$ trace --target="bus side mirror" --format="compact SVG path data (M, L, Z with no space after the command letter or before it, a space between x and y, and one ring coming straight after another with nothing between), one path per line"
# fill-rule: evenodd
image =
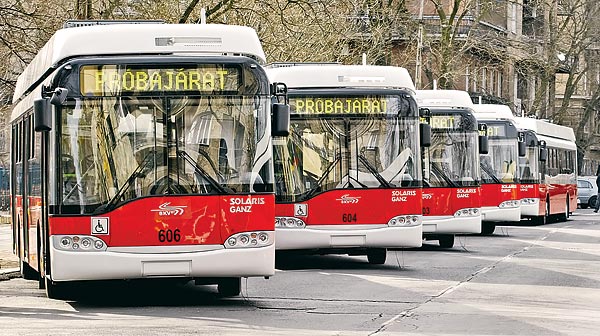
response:
M547 148L543 147L539 149L539 161L542 162L546 162L548 157L548 152Z
M271 130L272 136L282 136L286 137L289 135L290 123L290 106L286 104L274 103L272 106L272 128Z
M67 98L68 90L64 88L56 88L53 93L51 99L50 97L50 102L52 105L59 106L63 104Z
M518 144L518 156L521 157L525 157L526 155L526 143L523 141L519 141Z
M34 100L34 132L46 132L52 130L52 119L50 101L48 98L43 98Z
M421 147L430 147L431 145L431 128L430 124L420 123L420 143Z
M489 152L489 139L487 135L479 135L479 153L482 154L488 154Z

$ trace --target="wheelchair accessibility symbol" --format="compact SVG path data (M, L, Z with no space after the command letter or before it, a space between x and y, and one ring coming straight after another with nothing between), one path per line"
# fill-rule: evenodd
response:
M109 234L109 218L107 217L92 217L91 220L91 229L92 235L105 235Z
M307 208L307 204L294 204L294 216L299 217L305 217L308 215Z

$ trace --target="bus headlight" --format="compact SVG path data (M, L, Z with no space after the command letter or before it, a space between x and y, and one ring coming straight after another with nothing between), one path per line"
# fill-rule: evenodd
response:
M390 227L409 227L421 225L422 221L422 216L418 215L405 215L401 216L396 216L389 220L387 224Z
M261 247L271 245L274 241L272 232L245 232L241 233L235 234L226 239L225 248L244 248Z
M298 218L292 217L275 217L275 227L278 228L305 228L306 225L304 221Z
M520 206L521 202L520 200L508 200L510 201L505 201L500 204L499 207L502 208L515 208Z
M479 208L463 208L465 209L461 209L455 212L454 217L472 217L479 216L481 213Z
M64 251L94 252L106 251L107 246L103 240L97 237L92 236L76 235L56 235L51 237L54 248Z
M524 205L534 205L539 203L539 199L535 198L525 198L521 200L521 204Z

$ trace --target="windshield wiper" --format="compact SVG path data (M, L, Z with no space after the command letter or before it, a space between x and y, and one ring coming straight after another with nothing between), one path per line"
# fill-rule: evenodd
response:
M369 171L378 181L382 186L389 188L395 187L396 186L392 184L383 178L383 176L377 171L375 167L373 167L363 154L359 154L358 157L360 162L364 163L363 164Z
M307 199L311 197L319 191L322 183L329 174L333 169L341 160L341 154L337 153L334 160L329 164L323 173L320 177L316 182L316 187L312 188L306 193L305 198Z
M501 182L495 175L493 171L490 167L485 166L484 164L480 164L480 166L485 173L490 176L492 180L496 183L501 183Z
M442 178L450 187L454 187L455 188L460 186L454 181L441 169L435 164L432 164L431 167L436 173L437 174L441 176Z
M187 152L183 150L179 150L177 154L181 157L193 167L194 167L195 171L200 177L209 182L210 185L219 192L223 194L228 194L233 193L233 190L222 185L214 179L204 170L197 164Z
M143 159L136 168L127 179L123 185L113 197L104 205L99 206L94 212L94 214L110 211L114 209L118 203L118 201L129 188L136 178L145 176L141 174L143 169L147 167L148 163L152 162L151 160L152 156L150 155L156 152L152 150L145 155Z

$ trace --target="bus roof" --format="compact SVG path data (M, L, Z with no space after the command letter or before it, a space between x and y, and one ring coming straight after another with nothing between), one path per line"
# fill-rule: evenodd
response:
M470 108L474 105L468 92L457 90L416 90L417 101L419 106L428 107L445 107L466 108Z
M514 116L511 109L508 106L499 104L473 104L472 108L474 109L475 115L478 120L507 120L514 121Z
M205 24L157 24L120 24L85 26L61 29L57 31L41 49L32 61L18 78L13 99L13 103L35 87L50 69L57 66L66 59L81 56L106 55L141 55L185 53L192 54L221 55L227 54L249 56L264 64L267 60L255 30L249 27L229 25Z
M552 123L546 120L537 119L524 117L515 117L515 122L517 127L534 131L538 135L571 141L575 142L576 138L573 129L569 127Z
M294 64L289 66L268 67L266 70L271 82L283 82L290 88L345 88L349 87L362 88L384 88L409 89L414 92L415 88L414 84L410 75L406 69L401 67L365 65L342 65L332 64L314 65L315 64L306 65Z

